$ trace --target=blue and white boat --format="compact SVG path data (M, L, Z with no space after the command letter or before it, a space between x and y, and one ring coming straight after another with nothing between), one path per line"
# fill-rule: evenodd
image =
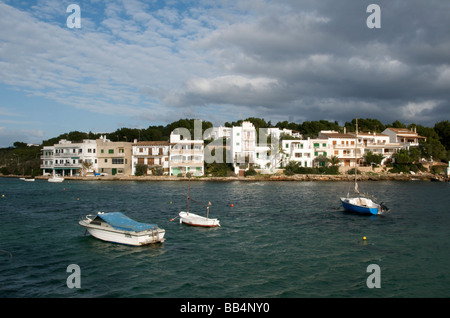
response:
M341 198L342 205L345 210L349 212L353 212L363 214L375 215L379 215L389 211L389 210L383 203L379 204L375 203L370 199L363 197L356 197L352 198Z
M164 242L165 230L160 228L155 224L141 223L131 219L121 212L113 212L107 213L103 212L99 212L95 215L88 215L79 221L79 224L84 227L93 236L101 240L128 245L139 246L153 243Z
M370 199L360 195L358 188L357 179L357 158L356 153L358 138L358 123L356 117L356 127L355 150L355 178L354 187L355 197L350 197L349 193L346 197L340 198L343 207L345 211L352 212L370 215L378 215L391 211L383 203L383 202L379 204L374 202Z

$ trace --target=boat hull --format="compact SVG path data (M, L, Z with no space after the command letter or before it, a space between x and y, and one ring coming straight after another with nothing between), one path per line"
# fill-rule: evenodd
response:
M55 183L59 183L64 181L64 178L56 177L51 177L53 178L49 178L48 181L49 182Z
M341 198L341 202L343 207L346 211L351 212L362 214L373 215L378 215L383 213L381 206L373 202L369 199L363 198Z
M218 219L213 219L200 216L190 212L189 213L185 212L180 212L179 215L180 219L180 223L182 223L193 226L202 227L220 227L220 223Z
M98 225L94 225L90 224L90 219L79 221L79 225L85 227L88 232L94 237L101 240L116 243L135 246L140 246L155 243L160 243L164 242L165 230L160 228L150 229L152 230L136 231L129 231L119 230L109 227Z

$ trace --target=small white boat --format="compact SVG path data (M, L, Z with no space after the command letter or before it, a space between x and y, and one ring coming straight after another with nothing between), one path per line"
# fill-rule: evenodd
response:
M53 176L47 180L49 181L47 182L63 182L64 180L64 178L60 176Z
M183 211L179 213L180 219L180 223L183 223L189 225L203 227L213 227L220 226L219 220L216 218L211 218L200 216L196 214Z
M154 243L164 242L165 230L160 228L155 224L141 223L131 219L121 212L109 212L111 213L98 212L97 215L88 215L79 221L79 224L84 227L93 236L101 240L128 245L139 246Z
M36 180L33 178L21 178L19 179L25 181L29 182L33 182Z
M190 198L190 180L188 183L187 207L187 211L181 211L179 214L180 220L180 224L182 223L193 226L204 227L220 227L220 221L216 218L209 218L209 210L211 205L210 201L206 207L207 211L206 217L205 217L189 212L189 201L193 201L203 206L203 204Z

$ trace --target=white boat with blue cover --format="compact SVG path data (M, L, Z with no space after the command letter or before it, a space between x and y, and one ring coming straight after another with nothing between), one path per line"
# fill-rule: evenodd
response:
M88 215L79 221L79 224L84 227L93 236L101 240L129 245L137 246L160 242L164 241L165 230L160 228L155 224L142 223L131 219L121 212L112 212L108 213L102 212L98 212L97 215Z

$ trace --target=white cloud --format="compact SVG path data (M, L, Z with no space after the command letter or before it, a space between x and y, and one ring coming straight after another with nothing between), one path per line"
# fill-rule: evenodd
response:
M75 109L103 114L169 121L177 120L181 114L230 115L225 120L232 121L237 113L255 116L289 117L306 119L332 115L337 120L348 120L356 109L365 117L391 114L410 121L410 114L427 114L429 120L433 120L432 113L438 109L431 106L449 99L448 84L450 80L448 49L450 41L444 27L433 22L449 14L439 8L437 1L433 10L413 0L418 7L411 6L412 11L421 10L423 21L411 14L405 19L396 7L397 1L389 1L390 10L384 10L382 30L368 30L365 24L365 7L360 3L325 1L256 0L240 1L199 1L196 7L187 2L171 1L117 1L81 3L82 15L82 29L68 29L65 24L67 2L41 0L32 8L18 8L0 2L0 29L9 31L0 33L0 83L12 86L28 94L46 98ZM0 112L13 112L8 107ZM395 112L388 111L394 104ZM397 27L404 33L398 34Z

